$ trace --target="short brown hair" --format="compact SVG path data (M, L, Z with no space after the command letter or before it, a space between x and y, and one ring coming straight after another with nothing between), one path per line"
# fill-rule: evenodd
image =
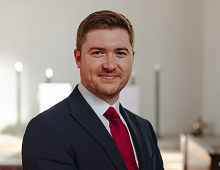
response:
M125 29L128 33L130 38L130 42L133 49L134 45L134 33L133 28L130 22L124 15L116 13L112 11L106 10L101 10L103 11L98 11L91 14L84 19L79 26L78 30L77 31L76 48L81 52L82 48L82 44L85 42L86 34L90 31L94 29L109 29L120 28Z

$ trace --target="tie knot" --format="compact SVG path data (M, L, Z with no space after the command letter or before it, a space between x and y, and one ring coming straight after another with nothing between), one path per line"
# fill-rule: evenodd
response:
M109 108L104 114L105 117L110 120L117 118L120 118L118 114L114 108L113 107L109 107Z

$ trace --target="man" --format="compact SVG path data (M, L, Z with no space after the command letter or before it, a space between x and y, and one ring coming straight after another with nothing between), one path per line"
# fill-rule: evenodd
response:
M77 66L80 70L81 82L75 88L70 96L51 108L32 119L27 128L24 136L22 150L22 161L24 170L125 170L163 170L163 165L155 134L151 125L148 121L123 108L119 102L119 93L127 83L130 77L135 53L133 49L134 45L134 35L132 26L127 18L120 14L110 11L99 11L89 15L86 19L83 20L78 29L76 47L74 53Z

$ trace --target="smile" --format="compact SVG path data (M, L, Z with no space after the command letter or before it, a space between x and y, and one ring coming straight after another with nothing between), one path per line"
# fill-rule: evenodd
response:
M119 76L111 74L103 74L98 76L106 80L113 80L117 78L118 76L119 78Z

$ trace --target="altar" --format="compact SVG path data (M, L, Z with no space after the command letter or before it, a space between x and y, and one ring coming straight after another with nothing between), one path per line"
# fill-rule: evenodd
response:
M220 170L220 136L207 136L197 137L190 134L181 134L180 136L181 150L184 156L184 170Z

